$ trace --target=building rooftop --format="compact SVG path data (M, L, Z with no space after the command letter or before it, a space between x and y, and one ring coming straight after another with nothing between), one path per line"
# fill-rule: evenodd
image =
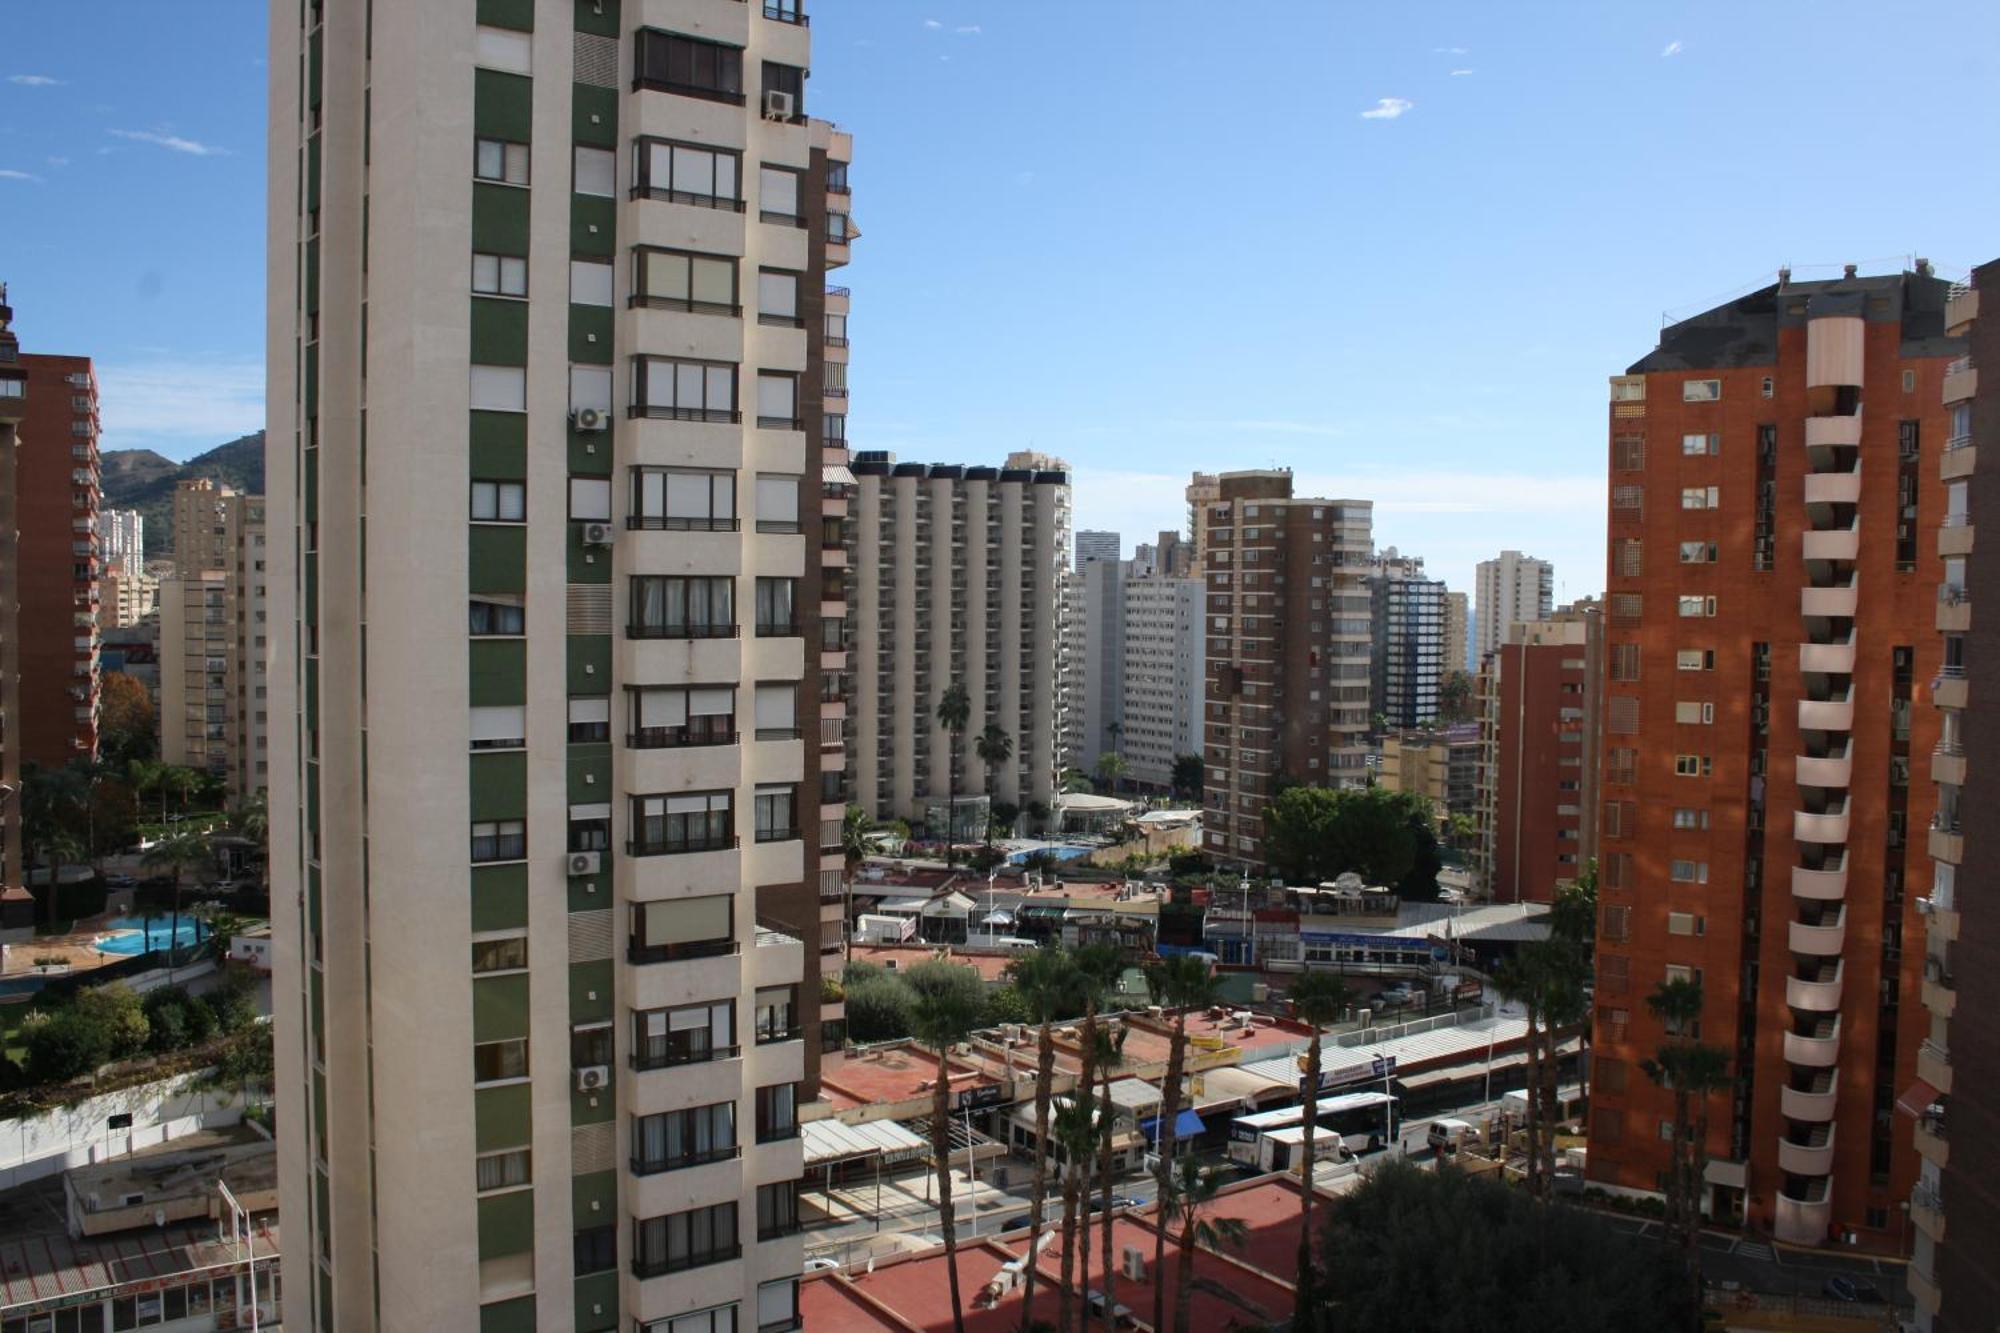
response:
M931 1096L937 1065L935 1054L913 1043L901 1042L827 1054L821 1064L822 1096L836 1105L897 1104ZM947 1066L952 1092L995 1081L979 1067L952 1056Z
M1655 350L1631 365L1628 374L1733 368L1776 364L1779 329L1799 326L1812 318L1833 315L1857 315L1871 322L1901 322L1903 357L1954 355L1963 350L1963 340L1944 337L1944 307L1950 283L1924 270L1866 277L1853 275L1826 281L1791 281L1787 272L1777 282L1665 327Z
M848 962L867 962L894 971L905 970L922 962L940 960L973 968L987 983L996 984L1004 980L1006 966L1017 955L1006 953L985 953L963 952L949 945L915 944L850 945Z

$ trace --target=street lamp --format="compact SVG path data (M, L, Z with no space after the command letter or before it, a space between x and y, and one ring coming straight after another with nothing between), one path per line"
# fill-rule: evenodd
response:
M261 1310L255 1272L255 1237L252 1216L241 1204L225 1182L218 1178L217 1187L223 1203L229 1214L230 1241L244 1256L248 1278L252 1333L261 1333Z

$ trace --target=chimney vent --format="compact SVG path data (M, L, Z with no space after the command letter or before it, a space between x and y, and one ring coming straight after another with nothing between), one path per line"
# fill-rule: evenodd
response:
M1778 271L1778 284L1781 289L1789 285L1791 277L1791 270L1789 266L1783 266Z
M1857 275L1858 269L1858 265L1850 263L1845 265L1843 269L1843 275L1845 279L1854 279Z
M1918 274L1927 277L1933 276L1933 265L1927 258L1918 257L1915 262L1915 267Z

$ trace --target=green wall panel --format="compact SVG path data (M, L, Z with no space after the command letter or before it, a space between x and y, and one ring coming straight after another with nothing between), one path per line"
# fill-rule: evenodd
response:
M471 869L471 930L486 931L524 928L527 924L527 899L528 867L523 863L494 866L476 866Z
M617 121L618 89L604 88L579 83L572 86L573 136L576 143L603 148L618 148Z
M567 758L568 798L571 804L608 802L612 800L611 769L611 748L609 744L588 743L569 746Z
M534 0L478 0L477 11L477 22L482 25L529 31L533 30Z
M471 302L470 335L470 357L473 363L482 365L523 366L527 365L528 303L524 301L474 296Z
M479 181L474 186L472 218L472 242L474 251L513 256L526 256L529 248L529 191L518 187Z
M303 297L307 313L317 313L319 306L320 240L316 237L306 242L304 263L305 267Z
M479 1258L483 1260L524 1252L533 1249L533 1190L520 1191L477 1199Z
M476 136L524 143L532 141L532 79L526 76L479 68L475 72L474 124Z
M620 34L619 20L620 0L576 0L575 11L575 30L596 35L616 37Z
M573 1091L571 1095L572 1105L571 1124L576 1125L606 1122L615 1118L615 1099L609 1090L592 1093ZM596 1105L590 1104L594 1098Z
M525 593L525 559L527 531L525 525L474 525L469 528L469 590L473 593Z
M473 1014L475 1043L528 1036L529 978L525 973L501 976L475 978L473 985Z
M469 758L470 776L469 781L470 819L476 821L526 818L526 755L523 750L471 754Z
M573 522L569 525L566 537L568 582L574 584L602 584L611 582L612 563L611 554L608 548L588 546L583 541L583 524Z
M570 361L582 364L610 365L612 361L613 335L613 311L610 307L572 304L570 308L569 337Z
M613 980L613 965L610 959L593 962L573 964L570 969L570 1021L573 1025L608 1020L613 1016L612 992Z
M532 1085L522 1083L498 1087L475 1089L475 1149L482 1153L528 1145L532 1139Z
M567 642L567 670L568 694L605 694L611 686L610 664L612 638L607 635L569 635ZM614 618L619 614L618 608L614 606Z
M471 706L507 706L525 704L525 641L516 639L474 639L469 641L469 693Z
M318 210L320 205L321 185L321 174L322 136L314 133L308 141L307 150L306 206L309 213Z
M572 1219L574 1230L619 1222L615 1170L575 1175L572 1179Z
M568 456L569 470L572 474L602 477L614 474L609 433L580 434L572 430L568 432L569 438Z
M323 77L323 43L324 29L313 30L308 39L308 106L318 107L322 104Z
M618 1328L619 1275L615 1270L576 1278L574 1322L577 1333L610 1333Z
M523 480L526 476L526 455L527 419L524 413L476 411L470 413L469 436L469 458L472 477L490 480Z
M588 195L572 195L572 252L579 256L609 258L614 254L616 200L610 198Z
M525 1296L480 1307L480 1333L534 1333L536 1326L534 1296Z

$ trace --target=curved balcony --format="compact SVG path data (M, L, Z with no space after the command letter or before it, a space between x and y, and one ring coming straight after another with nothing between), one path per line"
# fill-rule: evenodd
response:
M1818 1188L1808 1188L1808 1194L1817 1194L1818 1198L1798 1198L1782 1190L1777 1194L1773 1230L1776 1239L1790 1244L1817 1245L1825 1241L1828 1234L1831 1212L1830 1192L1823 1177L1812 1182Z
M1808 448L1823 447L1858 447L1860 443L1862 416L1858 413L1844 416L1824 416L1808 417L1805 422L1805 443Z
M1858 604L1858 586L1851 580L1848 584L1823 587L1806 587L1801 590L1801 614L1809 617L1854 618Z
M1801 730L1851 732L1853 728L1853 703L1849 700L1821 700L1801 699L1798 704L1798 724Z
M1808 388L1828 386L1860 386L1863 382L1865 323L1860 314L1828 314L1810 318L1806 321L1806 384Z
M1819 968L1808 978L1788 976L1786 982L1786 1001L1791 1008L1818 1013L1836 1013L1841 1005L1843 965L1836 961L1830 966ZM1788 1034L1788 1043L1797 1034ZM1816 1041L1821 1039L1815 1037L1806 1039ZM1816 1063L1811 1060L1800 1063Z
M1844 863L1827 868L1793 867L1791 871L1791 891L1795 897L1817 901L1843 901L1848 877Z
M1800 756L1796 759L1796 781L1800 786L1845 789L1851 785L1852 761L1848 748L1844 748L1840 753L1824 757Z
M1833 1161L1834 1131L1832 1124L1817 1123L1805 1134L1803 1143L1788 1136L1780 1140L1778 1161L1781 1170L1791 1174L1806 1176L1825 1176L1831 1173Z
M1802 535L1802 553L1805 560L1854 561L1859 553L1859 525L1851 525L1845 528L1805 531Z
M1861 475L1858 470L1842 472L1810 473L1804 477L1804 501L1808 504L1855 504L1859 502L1861 491Z
M1837 1075L1829 1069L1817 1075L1808 1087L1803 1089L1786 1086L1781 1089L1781 1112L1787 1119L1812 1123L1827 1123L1834 1119L1838 1088Z
M1795 810L1793 818L1793 834L1795 841L1828 844L1846 844L1849 832L1849 813L1843 809L1821 813Z
M1824 917L1821 924L1811 924L1796 920L1789 922L1788 944L1791 951L1797 954L1820 957L1838 957L1844 947L1844 909ZM1791 1002L1799 1007L1813 1007L1799 1004L1795 1000Z
M1850 633L1846 640L1830 643L1801 643L1800 648L1800 667L1801 671L1827 674L1853 674L1856 657L1855 637Z
M1840 1025L1837 1016L1820 1020L1807 1034L1788 1030L1784 1035L1784 1057L1788 1063L1806 1068L1829 1069L1837 1063L1839 1049Z

